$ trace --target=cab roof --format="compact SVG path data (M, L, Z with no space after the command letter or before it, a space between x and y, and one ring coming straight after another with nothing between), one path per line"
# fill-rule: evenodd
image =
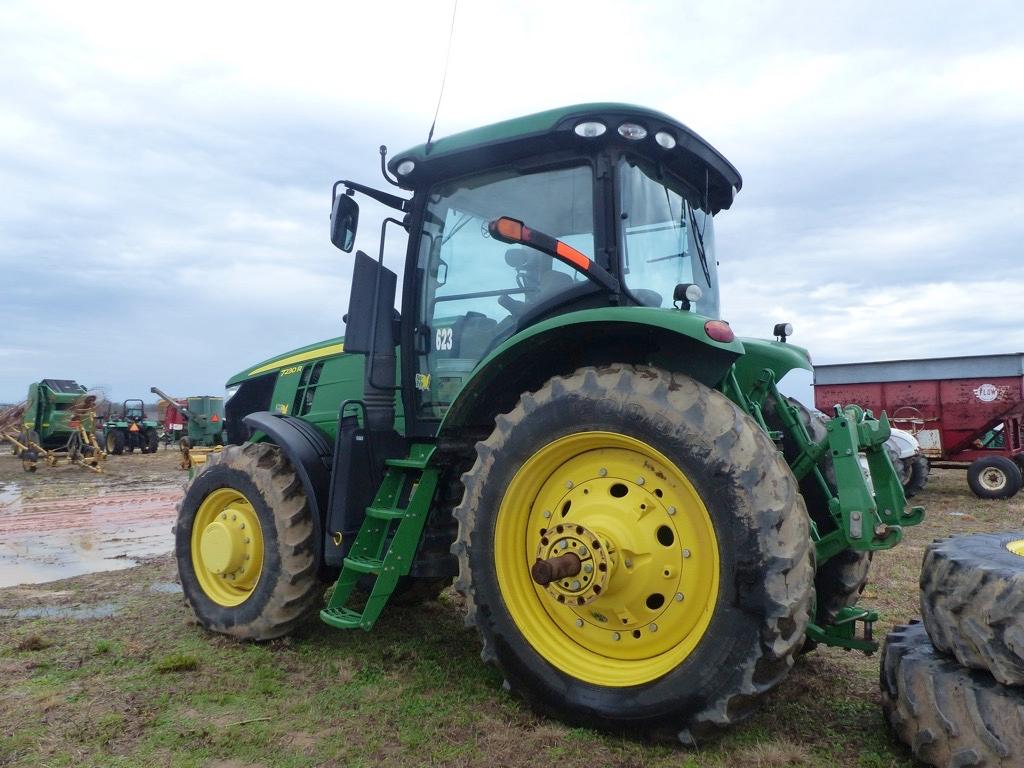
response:
M612 144L664 164L700 191L707 190L708 204L713 213L730 206L735 195L743 185L738 171L725 157L694 131L668 115L643 107L620 103L588 103L567 106L499 122L465 131L411 148L394 156L387 165L403 187L410 189L436 178L448 178L504 164L526 156L575 148L587 150ZM605 128L604 134L596 137L582 137L573 132L578 124L591 121L600 122ZM639 124L648 132L641 140L626 139L618 133L619 126L627 122ZM656 142L655 134L667 131L675 140L675 147L665 149ZM400 175L397 168L407 161L414 162L413 170Z

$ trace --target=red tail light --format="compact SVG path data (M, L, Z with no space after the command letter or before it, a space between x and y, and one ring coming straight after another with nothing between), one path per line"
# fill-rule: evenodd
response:
M721 343L729 343L735 340L735 336L733 331L727 322L718 320L709 320L704 326L706 334L712 339Z

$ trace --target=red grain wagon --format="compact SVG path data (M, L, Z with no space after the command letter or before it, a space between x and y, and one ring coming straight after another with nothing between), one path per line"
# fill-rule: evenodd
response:
M828 413L836 403L855 403L876 413L886 410L894 426L913 432L933 466L966 467L971 490L981 498L1009 498L1021 490L1024 461L1024 353L890 361L815 366L815 406Z

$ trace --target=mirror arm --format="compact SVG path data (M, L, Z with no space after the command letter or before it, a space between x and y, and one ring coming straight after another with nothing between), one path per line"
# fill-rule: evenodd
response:
M348 190L357 191L391 208L404 212L411 210L411 201L365 185L347 180L339 180L333 185L332 194L332 206L338 193L338 187L343 186Z

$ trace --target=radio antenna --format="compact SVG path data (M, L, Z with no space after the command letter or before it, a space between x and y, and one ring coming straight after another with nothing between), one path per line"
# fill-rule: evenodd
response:
M443 96L452 45L458 0L454 0L450 27L449 38L443 72L439 96L432 123L429 129L425 153L429 154L432 139Z

